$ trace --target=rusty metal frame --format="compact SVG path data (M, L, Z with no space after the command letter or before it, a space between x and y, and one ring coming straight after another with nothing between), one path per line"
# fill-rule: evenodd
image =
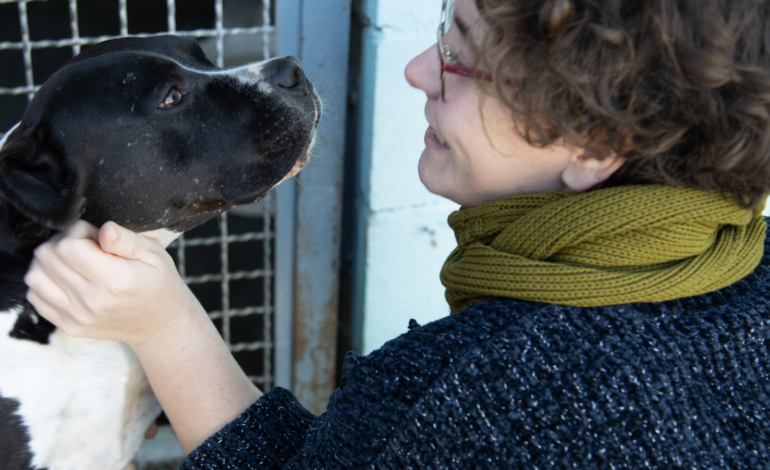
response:
M282 186L277 193L279 218L282 210L295 211L297 221L295 239L295 279L293 329L293 352L291 389L302 404L315 413L322 413L335 386L341 225L342 221L342 198L348 80L348 64L351 11L351 0L282 0L277 3L278 49L280 55L294 55L300 58L306 73L323 93L324 113L312 160L299 176L299 185L294 188ZM278 252L276 259L276 270L285 261ZM292 34L290 24L299 29L299 34ZM292 197L296 197L296 206L285 200ZM277 241L284 237L279 232ZM277 322L283 317L278 313Z

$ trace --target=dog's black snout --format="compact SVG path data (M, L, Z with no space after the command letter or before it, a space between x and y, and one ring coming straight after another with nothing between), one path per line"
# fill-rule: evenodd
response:
M274 84L284 88L294 88L303 84L305 77L300 61L296 57L289 56L277 60L273 75L269 78Z

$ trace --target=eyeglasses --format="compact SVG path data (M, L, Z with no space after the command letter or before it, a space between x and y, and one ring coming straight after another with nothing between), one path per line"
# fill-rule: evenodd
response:
M473 77L492 82L491 74L460 65L458 58L449 45L443 45L443 37L448 33L452 23L455 0L443 0L441 14L441 18L437 33L437 44L441 67L441 99L445 102L445 74L450 73L470 78Z

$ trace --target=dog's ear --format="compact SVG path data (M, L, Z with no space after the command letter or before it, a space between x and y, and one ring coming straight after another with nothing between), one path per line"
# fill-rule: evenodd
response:
M85 208L85 199L77 193L77 172L67 165L60 150L46 143L41 131L33 131L24 134L6 144L0 152L0 196L6 203L8 210L8 223L17 240L27 242L38 243L47 239L54 230L62 230L77 221Z

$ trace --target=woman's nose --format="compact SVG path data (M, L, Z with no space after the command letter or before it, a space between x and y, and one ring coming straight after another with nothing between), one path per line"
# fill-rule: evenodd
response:
M405 71L406 78L410 85L414 87L423 90L431 99L439 99L441 92L441 69L436 45L434 44L422 53L412 59L407 65Z

